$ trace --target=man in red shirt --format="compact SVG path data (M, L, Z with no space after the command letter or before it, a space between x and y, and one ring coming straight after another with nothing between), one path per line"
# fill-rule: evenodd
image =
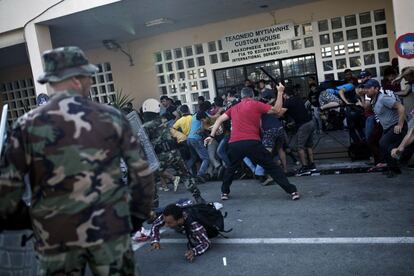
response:
M273 160L270 152L268 152L261 142L260 131L260 122L262 114L269 113L276 113L276 107L253 100L254 92L250 87L244 87L241 91L242 101L228 110L216 120L211 132L211 135L205 139L205 144L209 144L213 140L217 130L223 122L231 119L232 126L228 152L231 165L226 169L223 180L222 187L222 200L227 200L230 192L230 186L232 182L234 174L239 164L245 156L257 164L263 167L268 174L289 194L294 201L300 198L295 186L288 181L283 171ZM284 87L280 82L276 89L284 91Z

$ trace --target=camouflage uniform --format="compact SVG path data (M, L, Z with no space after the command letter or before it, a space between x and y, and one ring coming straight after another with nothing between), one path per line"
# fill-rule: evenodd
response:
M196 180L190 173L179 151L176 147L176 143L170 132L170 129L167 124L162 122L161 117L157 117L157 118L145 123L143 125L156 152L160 163L160 171L165 171L168 167L172 167L184 181L187 189L193 196L197 200L201 198L200 191L196 184Z
M153 177L146 161L142 159L142 153L138 140L133 134L128 122L119 110L92 101L77 90L67 90L53 93L48 103L25 114L15 122L0 170L0 216L4 216L14 211L24 192L23 175L28 174L31 182L32 196L30 214L36 241L35 245L39 258L39 275L82 275L86 262L97 275L134 275L134 262L129 235L131 231L139 229L142 222L149 216L154 188ZM73 73L77 66L83 66L77 75L87 75L87 61L80 49L76 47L60 48L44 54L46 73L42 80L49 81L51 77L62 78ZM122 157L129 168L129 187L120 182L121 175L119 166ZM62 73L58 76L48 73L47 68L59 69ZM72 70L64 71L68 66Z

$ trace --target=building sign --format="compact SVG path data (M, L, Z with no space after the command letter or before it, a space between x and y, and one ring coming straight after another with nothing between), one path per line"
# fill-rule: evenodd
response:
M396 40L395 47L396 52L399 56L403 58L410 59L414 58L414 33L409 33L402 35Z
M44 93L41 93L37 96L36 101L38 106L40 106L44 105L49 101L49 97L48 95Z
M228 35L222 38L223 49L228 51L231 62L236 62L251 61L268 57L275 58L280 55L287 54L289 51L289 45L288 40L294 37L294 26L290 23L267 27L257 30Z

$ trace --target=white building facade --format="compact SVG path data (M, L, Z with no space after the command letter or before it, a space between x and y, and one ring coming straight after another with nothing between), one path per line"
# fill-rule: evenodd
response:
M47 86L42 86L33 81L42 73L41 54L44 50L59 46L77 45L84 49L91 62L99 65L100 71L95 77L91 95L94 100L105 103L112 101L117 90L134 97L134 104L137 110L145 99L167 95L196 109L197 97L201 95L210 100L230 89L238 89L247 77L252 80L269 79L261 67L274 78L297 86L306 91L308 78L313 77L319 81L342 78L343 70L348 68L354 71L355 76L362 70L368 70L379 80L385 67L390 65L393 58L398 58L394 49L394 44L398 36L413 31L410 22L414 7L413 1L406 0L328 1L299 1L291 6L280 6L282 1L266 1L267 5L256 7L260 1L247 1L243 4L233 1L228 1L233 6L223 6L222 2L214 0L206 4L202 1L172 0L167 2L172 6L159 7L152 7L151 1L138 1L132 7L130 1L80 1L76 0L56 1L40 1L35 5L30 1L20 1L2 0L0 5L0 90L2 103L9 103L10 108L9 115L13 120L35 105L35 95L48 92ZM273 40L280 43L272 48L280 50L257 51L265 48L262 42L256 43L248 37L240 39L240 43L250 43L238 52L229 47L226 37L250 33L271 27L289 25L288 36ZM110 51L103 47L101 41L114 38L131 57L135 66L130 66L127 56L120 51ZM157 16L168 18L168 24L146 28L144 22ZM413 64L413 60L399 58L400 68ZM18 12L26 5L34 6L23 14ZM244 6L237 10L237 5L251 5L251 10ZM14 57L12 63L6 57Z

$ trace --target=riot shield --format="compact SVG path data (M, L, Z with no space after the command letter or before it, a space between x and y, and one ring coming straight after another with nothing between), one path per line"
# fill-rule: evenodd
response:
M2 155L3 149L4 143L5 145L7 130L6 131L7 122L8 106L6 103L3 107L0 124L0 158Z
M135 111L131 111L127 116L127 118L130 124L133 131L137 136L141 144L148 162L151 170L154 172L159 168L160 164L154 149L150 141L137 112Z

